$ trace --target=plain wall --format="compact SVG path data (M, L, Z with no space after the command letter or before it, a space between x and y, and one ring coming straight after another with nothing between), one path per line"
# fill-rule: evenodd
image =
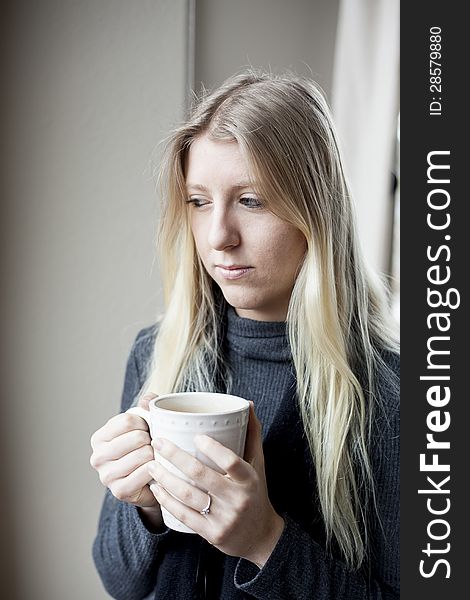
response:
M196 89L203 83L208 89L221 83L224 79L248 65L260 68L271 69L275 72L291 69L299 74L309 76L317 81L329 96L332 82L334 53L339 0L196 0L196 36L195 75Z
M10 467L2 477L2 547L8 562L2 561L1 597L11 600L75 600L107 598L92 563L91 549L104 489L89 464L91 434L119 409L126 357L138 329L154 321L159 301L158 267L153 267L156 200L149 164L155 145L182 116L185 96L186 72L187 8L185 0L69 0L13 1L2 7L2 266L2 458Z

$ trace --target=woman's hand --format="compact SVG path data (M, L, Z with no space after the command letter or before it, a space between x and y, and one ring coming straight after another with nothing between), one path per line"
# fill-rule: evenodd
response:
M155 458L146 422L141 417L131 414L123 413L113 417L102 427L93 434L91 441L93 452L90 459L91 466L98 472L101 482L107 487L117 499L133 504L141 508L151 524L156 527L160 525L162 521L160 507L148 485L152 478L147 469L147 464ZM139 401L139 406L147 408L150 400L154 398L156 394L148 394Z
M244 460L218 442L205 435L197 436L195 440L198 449L222 469L225 474L220 474L167 440L154 440L154 444L161 456L172 463L199 487L194 486L171 473L155 460L147 465L149 474L159 484L150 486L158 502L174 516L226 554L245 558L262 567L274 548L284 528L284 521L274 510L268 497L265 475L261 433L261 425L255 415L251 402ZM208 494L201 490L208 490L211 497L210 513L204 515L200 513L208 504Z

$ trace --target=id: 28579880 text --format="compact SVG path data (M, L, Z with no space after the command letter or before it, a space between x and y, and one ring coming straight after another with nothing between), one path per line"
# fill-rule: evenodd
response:
M429 105L429 116L440 116L442 113L442 102L443 98L442 91L442 44L441 27L434 26L429 29L429 91L431 95L431 99Z

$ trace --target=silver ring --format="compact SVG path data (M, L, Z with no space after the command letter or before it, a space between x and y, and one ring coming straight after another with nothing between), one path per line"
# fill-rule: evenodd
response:
M210 509L212 500L211 496L209 492L207 492L208 500L207 504L200 512L200 514L204 515L208 515L210 513Z

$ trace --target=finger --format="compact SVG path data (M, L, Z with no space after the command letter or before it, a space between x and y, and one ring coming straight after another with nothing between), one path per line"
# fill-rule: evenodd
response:
M121 435L108 442L102 442L94 453L90 461L92 466L96 468L107 462L119 459L131 452L141 447L151 444L151 439L148 431L138 430L132 430Z
M155 460L146 465L150 474L156 482L167 491L187 506L199 512L207 505L208 497L206 493L177 476L171 473Z
M113 417L101 428L94 433L91 439L91 444L93 449L103 442L107 442L129 431L136 430L141 430L148 431L148 426L144 419L136 415L128 413L121 413Z
M205 435L197 435L194 439L196 445L199 450L216 464L224 472L232 479L236 481L244 481L250 476L250 466L240 457L234 452L209 436Z
M148 486L152 479L148 471L146 464L143 464L127 476L114 481L108 486L113 495L120 500L131 502L137 504L150 506L154 497Z
M154 453L151 446L147 445L129 453L125 456L115 461L111 461L102 467L99 472L101 482L107 486L113 481L124 478L143 465L154 459Z
M160 456L169 461L191 480L195 482L197 486L215 493L226 485L225 477L201 462L193 456L166 439L161 438L153 441L152 445L156 448Z
M159 504L163 507L177 519L189 527L194 531L203 537L207 537L208 524L208 520L207 516L203 515L187 506L174 497L160 485L155 483L151 484L150 488Z
M261 424L256 415L254 409L254 403L250 400L249 419L247 429L247 433L244 456L244 460L250 464L254 464L260 456L263 457L262 442L262 431Z
M137 406L141 407L147 410L149 409L149 402L154 399L158 397L158 395L152 392L150 392L140 397L138 401Z

